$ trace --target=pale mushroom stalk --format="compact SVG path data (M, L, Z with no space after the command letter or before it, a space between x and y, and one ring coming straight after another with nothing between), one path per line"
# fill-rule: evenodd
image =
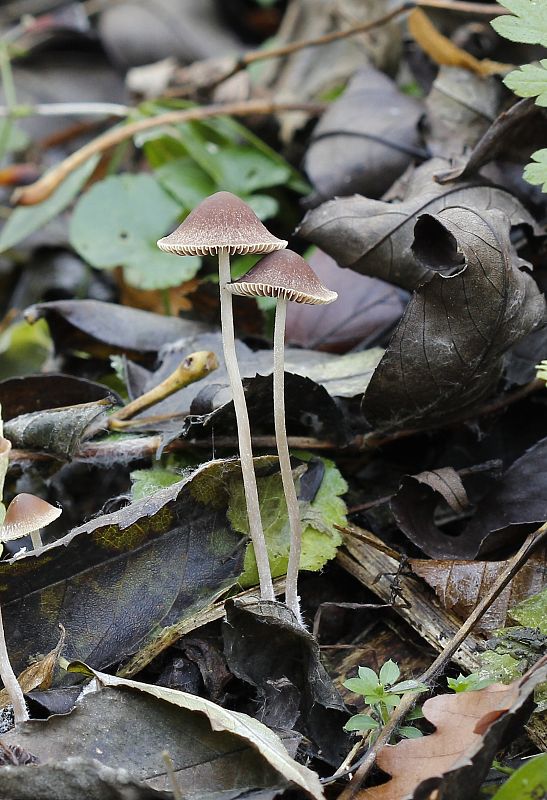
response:
M255 297L265 296L277 298L277 302L274 332L274 352L273 397L275 430L282 481L286 501L290 532L290 542L286 586L286 604L293 612L298 622L302 624L297 586L302 546L302 528L298 500L292 474L285 421L284 377L284 350L285 326L288 301L310 304L326 304L334 301L338 295L323 286L309 265L297 254L290 250L278 250L270 253L263 258L245 275L228 285L228 291L232 294Z
M223 248L218 252L219 264L221 322L224 359L229 379L237 425L240 461L245 494L249 529L256 561L262 599L274 600L275 596L261 517L257 485L253 457L249 417L236 353L232 303L232 296L225 287L231 280L229 249Z
M302 545L302 527L298 500L292 473L285 419L284 359L285 326L288 300L280 296L277 300L275 319L273 349L274 360L273 383L273 400L275 433L283 488L286 500L291 536L291 541L286 578L285 596L287 605L301 623L300 605L297 587Z
M23 722L29 719L29 716L22 690L19 684L10 662L4 632L1 608L0 609L0 677L8 694L13 708L15 723Z

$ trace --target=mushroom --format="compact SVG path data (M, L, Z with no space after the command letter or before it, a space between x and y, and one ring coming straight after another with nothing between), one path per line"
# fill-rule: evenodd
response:
M276 238L262 224L251 209L239 198L228 192L219 192L209 197L193 210L174 232L158 241L158 246L164 251L180 255L218 255L220 292L221 322L224 355L236 416L240 459L250 533L256 560L262 599L274 600L275 596L260 512L259 500L253 461L250 426L244 392L236 355L231 294L225 289L231 279L230 266L230 254L269 253L286 247L287 242Z
M29 493L21 493L14 497L7 509L3 525L0 529L0 540L4 542L18 539L26 535L30 535L34 549L41 547L42 543L40 529L48 525L60 516L62 509L52 505L43 499Z
M275 432L282 480L287 506L291 538L286 580L286 603L301 623L301 619L297 584L301 553L302 529L298 502L291 467L285 421L284 378L284 346L286 314L288 301L317 305L332 303L338 294L325 288L307 262L292 250L284 250L279 252L273 252L263 258L245 275L228 285L227 290L233 294L253 297L264 296L277 298L274 332L274 352L273 395Z
M39 529L49 524L61 514L62 510L31 494L22 493L16 496L9 504L3 524L0 528L0 541L4 542L14 540L30 534L34 548L42 545ZM1 609L0 607L0 676L12 704L16 723L28 720L29 716L22 690L10 662L5 637Z

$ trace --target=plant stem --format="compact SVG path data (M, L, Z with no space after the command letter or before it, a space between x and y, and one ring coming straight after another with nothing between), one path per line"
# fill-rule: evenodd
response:
M0 74L6 103L7 111L6 119L0 137L0 161L2 161L6 153L7 148L13 125L14 109L16 105L16 96L10 58L7 44L0 43Z
M22 690L13 671L9 658L4 632L1 608L0 609L0 676L13 706L15 722L18 723L28 720L29 716Z
M236 355L231 293L227 291L226 286L231 280L229 251L225 248L219 251L219 274L222 336L224 357L231 389L237 425L240 461L245 494L250 536L253 544L259 579L261 599L275 600L275 596L262 524L259 501L253 458L249 418L242 382Z
M282 482L287 505L287 509L290 529L290 545L286 581L286 603L288 607L295 615L298 621L302 623L297 585L301 553L302 530L298 500L293 478L286 430L285 413L284 378L284 347L286 314L288 302L285 298L280 297L277 302L274 329L274 350L273 395L275 431Z

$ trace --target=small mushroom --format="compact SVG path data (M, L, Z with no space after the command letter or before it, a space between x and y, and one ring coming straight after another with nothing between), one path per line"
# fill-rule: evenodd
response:
M3 524L0 528L0 541L4 542L14 540L27 535L31 536L34 548L42 545L39 529L48 525L62 513L62 509L55 507L40 498L30 494L23 493L16 496L9 504ZM29 719L23 693L11 666L5 638L2 616L0 607L0 676L13 706L15 722L21 722Z
M219 192L206 199L194 209L174 232L158 241L161 250L180 255L218 255L220 292L221 323L224 357L230 383L237 423L240 460L245 493L250 534L254 549L262 599L271 600L275 598L261 516L253 460L249 419L244 392L236 355L231 294L227 291L226 286L231 281L230 254L269 253L286 247L287 242L276 238L262 224L247 204L230 192Z
M0 540L4 542L14 540L30 535L34 550L42 546L40 529L47 526L61 515L62 509L52 505L41 498L27 493L22 493L15 496L8 507L3 525L0 529Z
M246 275L226 286L232 294L255 297L264 296L277 298L274 332L274 356L273 389L274 417L276 439L283 486L286 499L291 535L291 539L286 581L286 603L301 624L301 617L297 585L301 553L302 529L298 502L291 467L285 420L284 377L284 345L287 301L310 304L329 304L337 298L337 293L325 288L306 261L290 249L265 255Z

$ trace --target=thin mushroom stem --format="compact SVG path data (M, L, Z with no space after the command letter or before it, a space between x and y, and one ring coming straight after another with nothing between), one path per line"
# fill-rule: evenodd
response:
M33 549L35 550L43 546L43 542L41 536L40 530L35 530L30 533L31 541L32 541Z
M229 250L223 247L219 252L219 265L221 322L224 358L229 378L237 424L240 461L245 494L250 536L253 544L259 579L260 590L262 599L275 600L275 596L260 511L258 492L254 467L249 419L242 381L236 355L232 305L232 297L225 287L231 280Z
M290 531L290 546L286 580L286 605L295 615L298 621L302 623L297 585L300 564L302 533L299 505L292 473L285 420L284 369L284 347L286 316L288 300L279 296L277 303L274 330L274 357L273 388L274 422L278 454L283 487L286 500Z
M22 722L28 720L29 716L21 687L19 684L10 662L4 632L1 608L0 609L0 676L11 701L14 713L14 718L16 723Z

